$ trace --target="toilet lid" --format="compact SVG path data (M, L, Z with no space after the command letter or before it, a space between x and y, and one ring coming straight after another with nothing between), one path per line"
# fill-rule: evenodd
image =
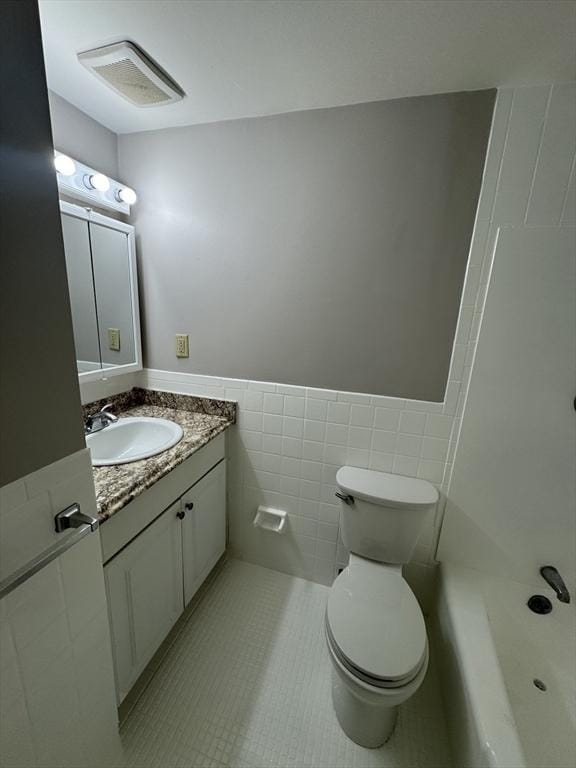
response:
M327 619L330 632L341 653L351 665L369 677L386 681L397 682L410 679L418 672L426 656L427 640L425 624L419 604L398 568L368 560L355 558L353 563L337 577L330 592L327 608Z

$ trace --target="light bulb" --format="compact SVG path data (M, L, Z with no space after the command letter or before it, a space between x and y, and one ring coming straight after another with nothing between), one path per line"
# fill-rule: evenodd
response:
M72 176L76 171L76 166L74 161L69 157L63 154L60 154L54 158L54 165L58 173L64 176Z
M123 187L118 190L117 195L118 200L127 204L127 205L131 205L135 204L137 200L137 196L134 190L128 187Z
M87 186L101 192L106 192L110 187L110 181L106 175L99 173L98 173L87 176L85 179Z

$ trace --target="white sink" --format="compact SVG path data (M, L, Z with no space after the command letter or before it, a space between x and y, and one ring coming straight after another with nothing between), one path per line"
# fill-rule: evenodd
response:
M163 452L177 444L183 436L183 431L180 425L166 419L147 417L125 417L97 432L87 436L86 442L91 454L91 461L94 466L107 466L127 463L150 457Z

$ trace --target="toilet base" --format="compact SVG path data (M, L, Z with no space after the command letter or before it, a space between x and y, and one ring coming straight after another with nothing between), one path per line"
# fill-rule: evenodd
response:
M391 737L396 723L398 706L379 706L368 702L354 695L349 686L344 683L340 675L333 668L332 675L332 697L334 709L339 723L345 734L358 745L368 748L377 748L381 746Z

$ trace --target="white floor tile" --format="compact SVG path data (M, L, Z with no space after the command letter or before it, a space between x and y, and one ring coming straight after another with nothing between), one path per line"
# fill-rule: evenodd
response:
M159 670L121 729L128 767L197 768L202 766L261 768L445 768L450 765L439 693L433 666L418 694L402 708L396 731L387 745L375 751L356 746L341 731L334 715L331 700L331 665L325 643L323 626L328 587L234 560L228 562L178 637Z

